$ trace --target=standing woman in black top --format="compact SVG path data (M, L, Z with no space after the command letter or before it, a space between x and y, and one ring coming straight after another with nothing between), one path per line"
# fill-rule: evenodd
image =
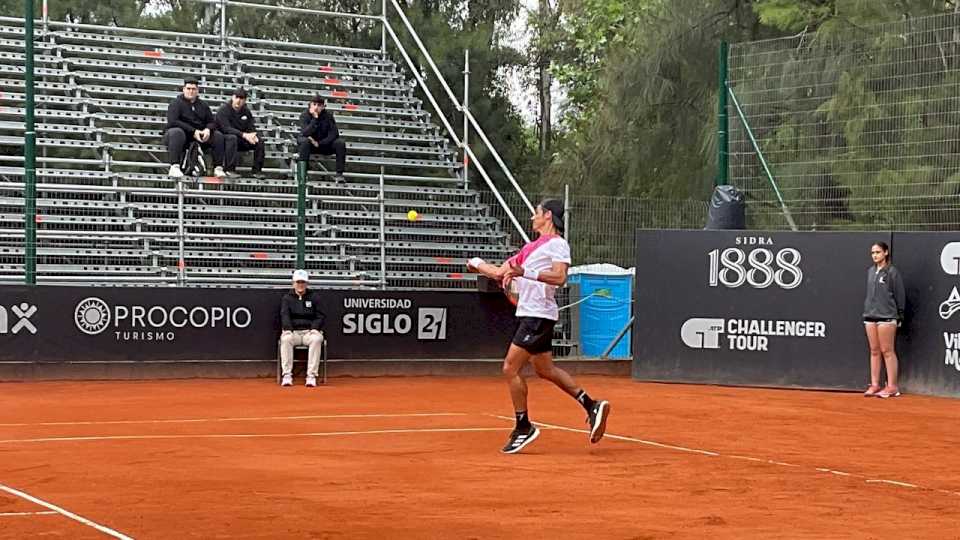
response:
M867 271L867 287L864 305L863 319L870 350L870 367L871 383L863 396L870 397L875 396L883 398L900 396L898 385L898 360L895 350L895 341L896 331L903 319L905 300L903 282L897 269L890 264L889 246L883 242L876 242L871 247L871 256L874 263ZM887 375L886 385L881 388L880 383L881 354L885 363Z

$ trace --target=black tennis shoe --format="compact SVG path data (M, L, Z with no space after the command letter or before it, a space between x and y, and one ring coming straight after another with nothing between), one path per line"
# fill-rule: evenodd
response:
M590 443L598 443L604 435L606 427L606 422L610 412L610 405L608 401L597 400L588 414L587 422L590 426Z
M517 453L535 440L539 435L539 430L531 424L528 429L514 429L511 433L506 445L503 447L502 452L509 454Z

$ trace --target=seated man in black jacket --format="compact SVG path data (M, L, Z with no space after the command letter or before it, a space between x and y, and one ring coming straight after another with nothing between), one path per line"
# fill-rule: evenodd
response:
M170 165L169 176L178 178L184 176L180 166L187 141L192 139L199 142L204 150L212 149L216 177L225 177L223 166L226 159L232 159L233 149L225 149L225 140L222 134L217 130L214 117L209 106L198 98L198 81L191 78L184 81L182 92L168 107L166 131L164 137L164 142L167 146Z
M325 110L325 99L318 95L308 104L308 110L302 113L300 118L301 126L300 134L297 138L299 155L298 161L308 162L311 154L316 153L327 155L336 154L336 167L334 180L338 182L344 182L343 174L345 169L346 145L343 139L339 138L339 133L332 113Z
M308 358L306 387L315 387L318 374L321 349L324 339L322 330L325 320L325 315L321 310L319 293L308 289L309 274L304 270L296 270L293 274L293 288L282 297L280 309L280 314L282 331L280 340L282 379L281 386L292 386L293 355L295 346L308 346Z
M265 155L265 148L264 143L257 133L254 117L246 105L247 93L245 89L239 87L233 94L231 100L223 104L219 109L216 115L216 123L218 128L224 135L227 147L236 147L233 162L227 162L225 168L228 175L235 173L241 152L254 151L254 157L252 175L261 179Z

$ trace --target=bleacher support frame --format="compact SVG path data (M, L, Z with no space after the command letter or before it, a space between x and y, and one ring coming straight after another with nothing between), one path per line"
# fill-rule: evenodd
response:
M396 0L382 1L379 15L341 13L227 0L191 0L220 6L220 35L191 34L51 21L44 1L39 42L30 40L23 68L40 78L36 103L40 103L39 184L30 177L33 102L28 75L23 93L0 92L0 144L25 143L22 169L16 155L0 156L0 198L16 209L17 177L24 175L22 213L26 222L22 256L12 233L0 241L0 282L125 284L262 286L284 283L293 265L314 269L320 282L332 286L392 288L443 288L468 286L473 275L463 274L461 260L475 253L497 261L511 250L509 236L469 186L467 170L472 165L494 195L514 234L528 241L529 237L468 143L471 127L531 213L534 208L468 108L469 59L465 52L464 97L457 99ZM187 70L202 73L202 84L213 105L239 84L254 90L250 102L268 145L268 160L291 165L270 168L272 178L263 184L209 178L176 180L163 176L165 148L159 142L161 101L177 94L170 90ZM237 7L373 21L381 24L381 50L277 42L230 36L227 11ZM295 88L322 85L351 148L347 185L334 184L322 161L307 174L292 166L289 125L310 93ZM458 136L403 45L389 18L399 19L463 120L463 136ZM447 133L443 137L386 55L392 41ZM319 78L282 75L298 62L319 66ZM16 70L3 69L4 61L16 66L22 59L13 53L0 60L0 74L16 90ZM403 207L426 209L419 222L405 222ZM229 265L223 261L238 261L248 253L265 266ZM42 45L38 69L32 69L32 44ZM0 48L6 35L18 36L17 27L0 28ZM461 156L455 163L446 141L452 141ZM26 110L26 121L21 129L15 115ZM266 206L254 208L241 201L246 197ZM206 210L207 206L227 213L223 219ZM0 26L20 21L0 16ZM429 174L409 174L401 169L426 170ZM257 184L269 187L268 193L256 193ZM31 228L38 233L36 243L29 241ZM275 81L273 86L255 83L259 80ZM6 107L5 100L24 107ZM63 254L76 249L76 258ZM30 196L39 187L39 199Z

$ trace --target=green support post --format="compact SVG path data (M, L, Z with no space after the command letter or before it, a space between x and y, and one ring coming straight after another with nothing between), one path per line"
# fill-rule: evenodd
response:
M34 27L34 13L33 0L25 0L25 98L26 102L24 159L25 179L25 190L24 194L25 206L24 216L25 222L25 284L30 285L36 285L36 161L35 157L36 137L34 119L34 51L33 43Z
M766 159L752 130L736 95L733 89L728 86L727 91L745 131L754 149L766 175L780 203L783 214L792 231L797 231L798 228L786 204L780 189Z
M305 269L305 236L306 214L306 186L307 168L308 162L304 161L297 161L297 249L296 269Z
M718 135L717 146L718 150L717 173L715 180L716 185L728 185L729 161L728 122L727 105L728 45L726 41L721 41L719 50L718 67Z

